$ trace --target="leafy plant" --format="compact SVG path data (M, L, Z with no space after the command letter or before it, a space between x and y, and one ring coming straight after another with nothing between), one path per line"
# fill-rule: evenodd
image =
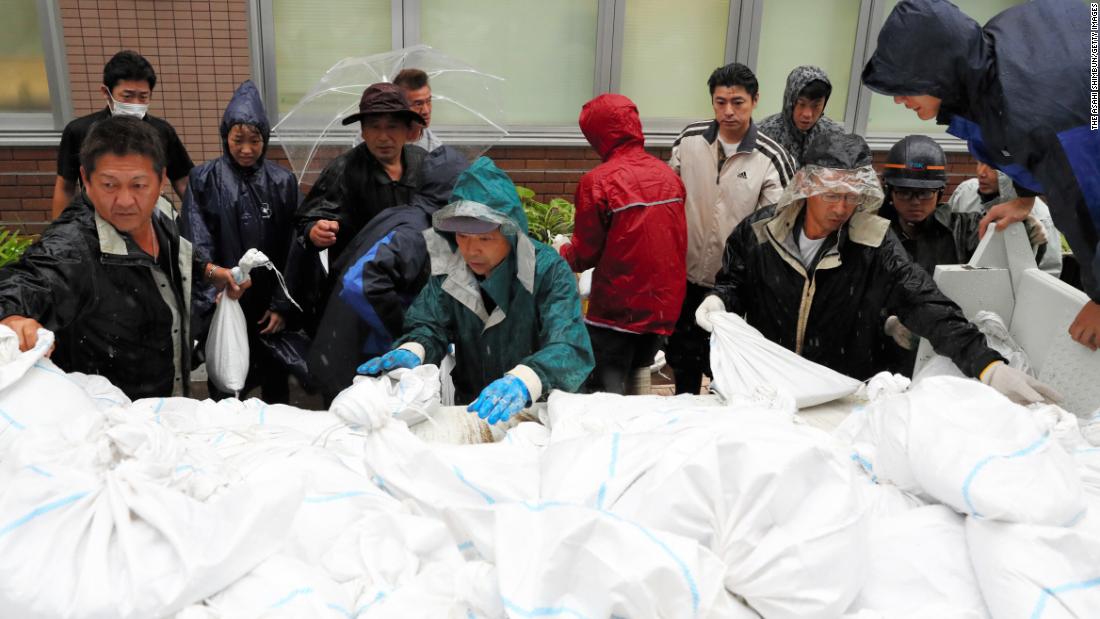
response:
M528 219L528 236L545 243L550 243L555 235L561 234L568 235L572 233L574 225L575 206L563 198L553 198L547 203L540 202L535 199L535 192L527 187L517 186L517 190Z
M0 230L0 267L10 264L18 260L23 253L25 249L31 245L33 241L32 237L20 236L13 232L8 230Z

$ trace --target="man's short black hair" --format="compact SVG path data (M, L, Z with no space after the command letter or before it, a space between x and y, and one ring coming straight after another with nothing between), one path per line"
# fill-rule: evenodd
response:
M819 99L827 99L831 94L831 85L824 81L815 79L806 84L799 92L797 98L804 98L810 101L815 101Z
M134 154L146 157L152 160L153 169L157 175L161 175L166 165L165 151L157 131L148 123L136 118L121 116L110 116L93 124L91 129L83 141L79 156L81 165L87 175L92 174L100 157L106 154L121 156Z
M156 86L156 74L151 64L142 55L130 50L124 50L115 54L106 64L103 71L103 83L109 90L113 90L120 81L147 81L151 91Z
M708 85L711 96L718 86L729 87L742 86L751 97L756 98L758 91L758 81L751 69L740 63L732 63L714 70L708 79Z
M400 71L394 78L392 83L406 90L418 90L428 85L428 74L422 70L414 68L407 68Z

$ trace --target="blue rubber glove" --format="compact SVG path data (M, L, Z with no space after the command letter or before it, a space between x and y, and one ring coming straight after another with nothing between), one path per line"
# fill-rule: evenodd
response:
M421 362L417 355L406 349L399 348L388 352L380 357L376 357L364 363L357 368L357 373L370 376L377 376L384 372L400 368L406 368L411 369L419 366Z
M529 391L523 381L513 375L507 375L496 380L485 388L474 402L468 406L467 411L477 413L480 418L485 420L490 424L504 422L527 406L530 399Z

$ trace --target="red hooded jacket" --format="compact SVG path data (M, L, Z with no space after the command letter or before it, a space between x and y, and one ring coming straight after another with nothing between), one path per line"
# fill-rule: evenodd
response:
M561 254L576 273L595 267L586 323L632 333L671 334L680 311L686 288L686 265L687 233L684 207L685 189L678 175L665 163L645 151L641 124L636 106L628 97L616 94L604 94L584 104L579 119L579 126L589 142L601 156L604 162L582 177L576 192L575 227L571 242L561 248Z

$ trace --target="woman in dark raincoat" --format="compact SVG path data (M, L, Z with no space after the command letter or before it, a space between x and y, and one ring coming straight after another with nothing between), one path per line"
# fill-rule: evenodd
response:
M299 201L297 178L291 172L265 159L270 135L270 125L258 91L251 81L245 81L236 91L226 109L220 127L224 154L193 169L183 207L184 234L192 241L196 258L205 262L205 275L219 268L233 268L248 249L257 248L267 256L280 271L284 272L293 234L293 216ZM294 308L269 269L252 270L252 286L239 298L249 326L250 369L245 391L260 384L264 401L282 403L288 402L287 371L274 360L259 340L261 336L282 331ZM195 318L203 328L195 333L204 333L214 306L214 291L211 286L199 307L194 308Z
M1091 128L1089 89L1089 8L1077 0L1035 0L1003 11L982 27L952 4L942 0L905 0L899 2L883 24L876 51L862 73L863 85L913 110L920 118L948 125L948 133L967 140L972 156L1010 176L1021 199L994 206L982 222L983 226L995 220L1001 228L1027 217L1035 195L1045 194L1057 228L1065 235L1080 265L1083 286L1090 298L1068 330L1075 340L1095 351L1100 344L1100 252L1100 132Z

